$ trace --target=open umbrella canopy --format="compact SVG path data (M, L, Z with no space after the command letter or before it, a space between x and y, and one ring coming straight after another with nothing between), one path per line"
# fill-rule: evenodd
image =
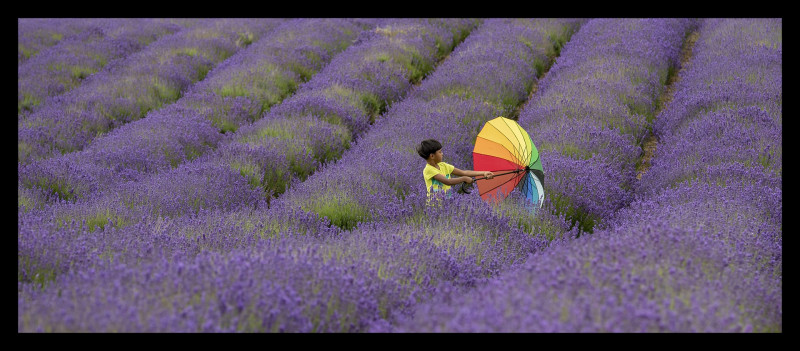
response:
M488 202L499 202L511 193L516 186L532 204L541 206L544 195L542 184L544 175L538 150L529 135L516 121L501 116L487 122L478 135L473 152L474 169L481 171L492 171L494 175L493 179L476 178L480 196L484 200Z

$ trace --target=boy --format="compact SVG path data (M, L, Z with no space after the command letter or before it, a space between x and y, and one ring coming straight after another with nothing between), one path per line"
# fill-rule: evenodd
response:
M467 170L461 170L449 164L443 162L442 144L432 138L421 142L417 149L418 154L427 161L423 173L427 192L429 199L431 192L445 192L453 186L465 182L470 184L474 181L471 177L478 176L483 176L490 180L493 176L493 172L483 172ZM457 176L457 178L451 178L451 174Z

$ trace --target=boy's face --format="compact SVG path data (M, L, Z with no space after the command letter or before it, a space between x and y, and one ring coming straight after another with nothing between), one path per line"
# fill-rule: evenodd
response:
M437 163L442 162L443 158L443 153L441 149L439 149L429 157L433 162Z

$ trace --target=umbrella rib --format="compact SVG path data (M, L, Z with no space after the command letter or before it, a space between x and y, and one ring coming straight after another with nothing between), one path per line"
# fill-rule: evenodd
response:
M527 151L529 155L528 156L529 159L531 154L533 154L533 151L536 147L529 133L525 132L525 133L530 141L531 145L531 149ZM536 163L539 159L540 158L540 154L537 149L536 159L530 160L528 164L532 167L534 163ZM520 125L520 129L523 130L522 128Z
M527 149L527 143L524 141L520 141L516 134L515 133L515 137L522 147L523 158L526 155L524 163L526 166L529 165L530 159L530 155L528 150ZM503 121L510 130L512 128L506 120L507 119L503 119ZM520 127L518 123L515 123L517 129L521 129L521 125Z
M524 155L526 147L522 146L523 144L524 146L525 142L520 142L519 138L517 138L517 134L515 133L514 132L514 137L520 145L520 150L516 150L521 152L520 157L521 162L524 157L526 155ZM508 119L504 117L501 119L508 129L512 131L512 134L514 131L508 123L507 121ZM527 165L529 160L525 160L523 164Z
M527 193L530 189L529 188L528 180L527 179L523 179L522 181L523 183L522 188L524 196L527 197ZM526 171L526 176L528 175Z
M517 159L517 162L518 164L522 163L518 153L518 150L508 150L512 152L514 157ZM498 129L496 127L492 126L494 128L499 132L499 134L506 138L506 140L513 144L513 143L509 138L508 136L503 133Z

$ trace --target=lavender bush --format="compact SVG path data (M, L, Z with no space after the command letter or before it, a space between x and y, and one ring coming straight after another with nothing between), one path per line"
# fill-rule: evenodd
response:
M151 213L147 207L128 207L118 198L107 198L102 202L71 207L69 212L30 211L19 215L19 273L21 282L35 282L45 286L58 274L74 270L84 270L96 266L99 260L112 260L134 264L144 259L148 260L179 254L193 257L205 249L223 253L254 246L260 239L269 239L292 233L305 237L336 236L340 230L317 216L299 211L274 211L267 216L264 209L245 208L231 210L199 208L196 214L176 216L165 216L158 213Z
M19 277L23 285L20 297L20 329L27 331L166 331L279 331L291 332L336 331L365 331L368 324L388 322L394 314L407 315L416 301L436 293L444 285L466 288L480 284L489 276L523 258L546 242L522 232L505 219L497 218L492 209L478 198L463 197L440 208L430 207L426 213L403 224L387 226L374 222L347 234L318 216L296 210L201 210L197 216L165 217L150 216L129 226L106 226L93 232L72 224L59 227L53 235L42 229L42 222L29 216L21 218L20 261ZM268 308L252 308L249 303L261 298L269 306L275 289L292 292L297 308L281 304ZM245 295L212 292L231 291L222 277L238 280L238 268L253 267L240 276L254 279L253 286L248 283ZM220 274L191 268L208 259L211 254L217 266L224 261ZM191 284L197 287L196 293L217 297L210 302L189 296L174 296ZM168 323L155 321L175 314L175 310L194 311ZM153 323L141 323L127 318L132 310ZM47 308L67 295L70 303L58 302L61 312ZM160 277L166 284L153 284L156 270ZM159 298L169 304L153 304L149 298ZM96 276L126 278L95 281ZM79 298L67 291L85 291ZM505 236L493 235L508 232Z
M47 293L39 292L32 284L20 288L18 330L52 332L340 332L358 332L370 322L378 318L388 296L381 295L391 291L391 281L363 279L370 269L365 263L353 262L349 265L332 265L311 246L295 247L283 241L279 244L266 243L247 250L237 250L227 253L204 252L190 258L178 255L136 265L107 262L104 266L60 276Z
M704 112L713 112L721 109L754 106L763 111L777 124L781 126L782 98L782 19L740 19L735 21L724 19L706 19L703 30L708 33L701 37L695 45L692 64L687 67L685 76L678 84L673 102L658 118L653 126L654 132L659 137L671 134L677 129L691 121L693 116L700 115Z
M782 254L782 190L768 186L752 184L746 181L730 181L723 186L712 183L698 182L681 186L635 202L628 208L619 211L609 225L617 227L628 227L651 221L663 220L675 227L703 229L717 235L729 246L737 250L735 254L750 259L746 269L768 270L770 274L776 273L779 277Z
M254 122L261 117L264 112L294 93L295 89L315 75L338 54L351 46L359 34L372 27L368 25L359 27L350 20L340 19L298 19L287 23L279 28L266 40L262 40L244 54L234 56L214 69L214 75L193 87L187 95L185 103L202 111L211 109L216 111L209 117L222 132L233 132L240 126ZM241 118L230 118L228 110L243 105L252 105L258 106L251 113ZM242 103L230 98L243 97Z
M758 181L765 181L780 186L782 174L782 128L761 110L754 106L728 109L692 116L693 120L684 127L670 135L662 137L653 159L651 169L643 175L637 191L645 197L664 188L673 187L682 182L690 182L711 178L715 167L727 167L739 163L745 168L751 168L763 174ZM721 177L716 177L715 181L722 184L740 177L735 171L723 172Z
M488 103L498 105L510 118L516 107L526 101L531 90L536 81L535 77L541 77L546 69L550 66L564 44L576 29L575 25L583 20L573 21L572 25L565 25L564 19L540 19L534 24L526 19L505 20L507 26L495 28L472 35L465 49L459 51L459 60L451 60L430 77L425 85L414 91L414 95L426 101L445 95L459 95L467 98L479 97ZM498 61L508 65L506 70L497 70ZM498 40L505 36L518 38L516 40ZM488 45L477 43L488 43L496 41Z

